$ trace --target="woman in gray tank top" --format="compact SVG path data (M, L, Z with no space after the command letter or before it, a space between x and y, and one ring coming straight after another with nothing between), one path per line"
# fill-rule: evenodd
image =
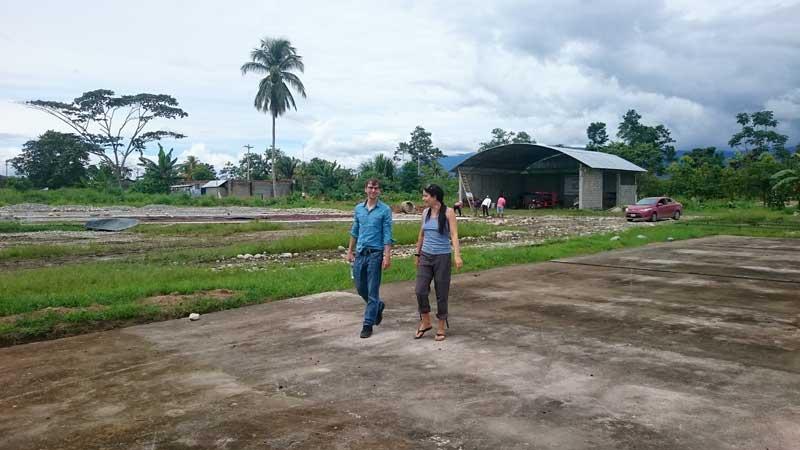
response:
M426 332L432 329L430 314L431 310L429 298L431 280L435 280L438 327L435 340L440 341L445 339L445 326L449 327L448 318L448 298L451 275L451 266L453 259L458 270L463 266L458 238L457 226L455 213L444 204L444 192L440 186L432 184L423 189L422 201L426 204L416 246L415 263L417 269L415 293L417 297L420 323L415 334L415 339L421 339Z

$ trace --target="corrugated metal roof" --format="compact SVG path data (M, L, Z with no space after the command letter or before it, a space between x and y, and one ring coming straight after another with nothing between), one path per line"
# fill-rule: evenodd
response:
M628 171L639 172L646 172L646 170L616 155L595 151L580 150L565 148L551 147L579 161L583 164L591 168L598 169L604 169Z
M508 144L491 148L467 158L456 166L453 170L462 167L469 167L492 168L523 171L533 164L541 160L562 154L570 157L591 168L637 172L646 172L646 170L618 156L601 152L581 150L571 148L550 146L539 144Z
M206 183L201 187L204 188L216 188L221 186L225 184L229 180L213 180Z

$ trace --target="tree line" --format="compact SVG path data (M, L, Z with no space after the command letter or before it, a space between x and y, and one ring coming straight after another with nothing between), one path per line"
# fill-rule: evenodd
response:
M778 124L772 111L743 112L736 115L736 121L742 128L729 138L728 145L736 152L729 158L715 147L695 148L678 158L670 132L664 125L646 125L641 122L642 116L634 110L628 110L619 124L616 141L610 141L604 122L592 122L587 129L587 150L600 151L618 155L648 170L639 180L639 192L641 196L666 195L699 199L758 199L770 206L781 207L790 199L800 200L800 144L793 152L786 147L788 136L776 132Z

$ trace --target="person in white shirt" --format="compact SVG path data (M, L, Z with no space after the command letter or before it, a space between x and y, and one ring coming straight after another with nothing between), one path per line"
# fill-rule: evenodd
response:
M484 217L488 217L489 215L489 209L491 206L492 202L491 198L487 195L481 204L482 212L482 213Z

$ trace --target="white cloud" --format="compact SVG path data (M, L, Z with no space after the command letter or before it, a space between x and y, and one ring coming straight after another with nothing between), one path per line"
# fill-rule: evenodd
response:
M606 121L611 135L625 110L635 107L648 123L663 123L671 129L679 148L725 144L736 127L734 113L773 107L792 143L800 138L795 96L796 75L800 70L800 35L793 30L800 16L800 1L750 2L671 0L644 5L632 0L537 2L507 0L426 2L410 0L397 3L299 1L283 7L293 12L274 20L275 2L241 1L234 9L209 0L193 2L190 9L179 3L149 0L100 8L86 0L68 3L53 1L46 5L11 2L0 19L0 59L15 62L0 71L0 132L33 138L50 128L68 131L53 119L10 102L39 98L67 101L90 89L111 88L120 93L152 92L173 94L190 117L159 124L189 136L186 140L167 143L185 154L191 153L216 165L242 157L241 145L251 144L261 151L271 142L270 118L252 107L258 76L242 76L238 69L262 36L288 36L304 58L307 70L302 76L309 98L277 120L277 146L298 158L323 157L352 167L379 152L391 154L418 124L432 132L434 143L447 153L470 151L496 127L528 131L541 143L583 144L589 122ZM100 23L110 15L126 18L111 27L81 27L75 23ZM162 20L153 21L154 10Z

